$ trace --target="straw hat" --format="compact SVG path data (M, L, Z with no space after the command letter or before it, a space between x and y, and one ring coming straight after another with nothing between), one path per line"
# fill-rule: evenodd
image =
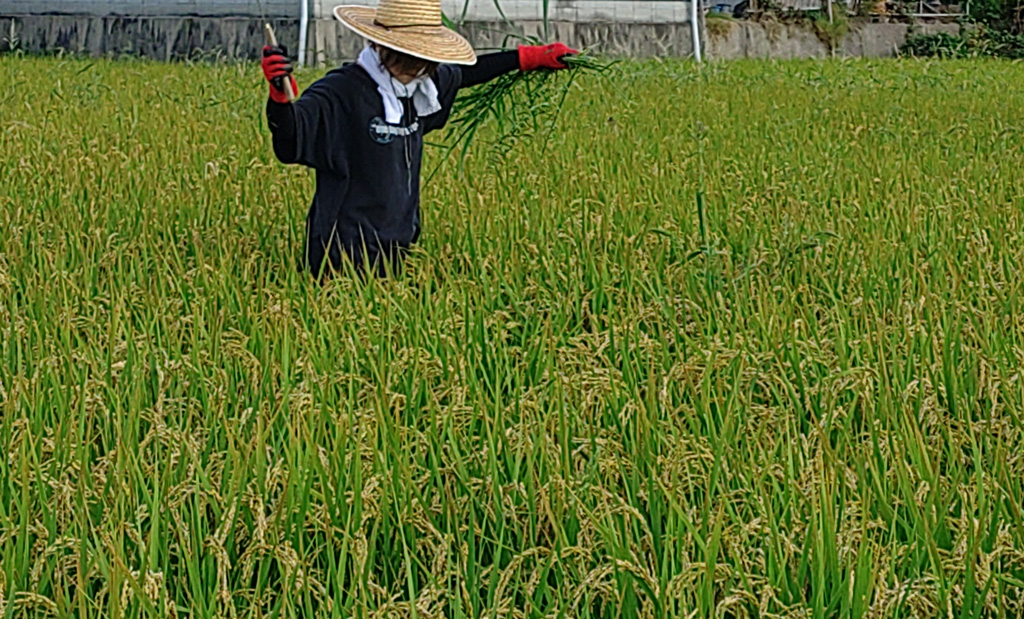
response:
M441 4L440 0L381 0L378 9L364 6L339 6L334 9L334 14L345 26L373 42L404 53L433 62L469 65L476 64L476 55L470 43L460 35L443 25Z

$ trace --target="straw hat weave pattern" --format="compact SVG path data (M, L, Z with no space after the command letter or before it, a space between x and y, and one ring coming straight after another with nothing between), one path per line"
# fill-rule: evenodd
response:
M476 63L476 55L470 43L460 35L443 25L441 5L440 0L382 0L378 8L345 5L334 8L334 15L346 27L375 43L426 60L442 63L471 65Z

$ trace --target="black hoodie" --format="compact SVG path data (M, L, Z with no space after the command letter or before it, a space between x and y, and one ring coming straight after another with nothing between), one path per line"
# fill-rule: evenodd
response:
M491 80L518 67L518 56L514 51L481 56L473 67L440 65L433 79L439 91L441 111L419 118L409 98L400 99L405 111L399 125L386 124L383 103L375 81L357 64L347 64L332 71L311 86L292 104L267 103L267 114L276 156L281 162L301 164L316 170L316 190L307 218L306 261L311 271L318 275L326 259L335 270L341 268L342 256L348 256L357 267L366 264L383 268L383 258L396 258L420 236L419 197L420 173L424 135L444 127L459 89Z

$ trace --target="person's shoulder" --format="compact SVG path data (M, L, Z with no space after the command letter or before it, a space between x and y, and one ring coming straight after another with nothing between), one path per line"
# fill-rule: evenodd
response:
M328 101L346 111L350 111L360 106L372 92L376 92L376 87L372 80L364 70L355 63L348 63L330 71L311 85L307 91L314 98L324 101Z
M437 68L435 76L449 79L453 76L461 75L461 66L453 64L440 64Z
M355 63L346 63L334 69L333 69L323 76L317 83L329 88L334 89L348 90L353 86L366 81L370 79L367 73Z
M440 64L433 77L436 85L441 92L447 91L453 87L460 87L462 76L462 70L459 65L447 64Z

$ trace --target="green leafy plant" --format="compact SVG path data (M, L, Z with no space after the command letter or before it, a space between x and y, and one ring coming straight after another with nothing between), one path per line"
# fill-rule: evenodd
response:
M1024 10L1024 4L1019 0L975 0L969 3L970 18L975 22L993 29L1018 34L1022 33Z
M0 39L0 50L7 52L14 53L21 52L21 41L17 33L15 19L10 19L9 32Z
M947 59L956 59L974 57L988 57L1012 59L1024 59L1024 35L1018 35L1003 31L981 27L968 34L959 36L944 33L910 36L900 50L902 55L923 58L931 57Z
M986 28L979 28L967 38L969 46L975 50L978 55L1004 58L1017 60L1024 59L1024 34L1015 34L1009 31Z
M972 54L971 46L966 38L946 33L920 34L909 37L901 47L900 51L902 55L923 58L933 57L950 59L959 58L966 58Z
M472 144L482 128L493 124L492 144L504 149L510 143L541 133L547 136L556 124L567 97L576 79L582 74L604 75L615 65L613 61L604 61L585 52L564 58L569 69L563 72L540 71L528 72L512 72L489 82L460 93L454 105L452 117L449 122L452 128L442 146L446 156L456 152L461 169ZM541 144L541 149L546 148L546 137Z

